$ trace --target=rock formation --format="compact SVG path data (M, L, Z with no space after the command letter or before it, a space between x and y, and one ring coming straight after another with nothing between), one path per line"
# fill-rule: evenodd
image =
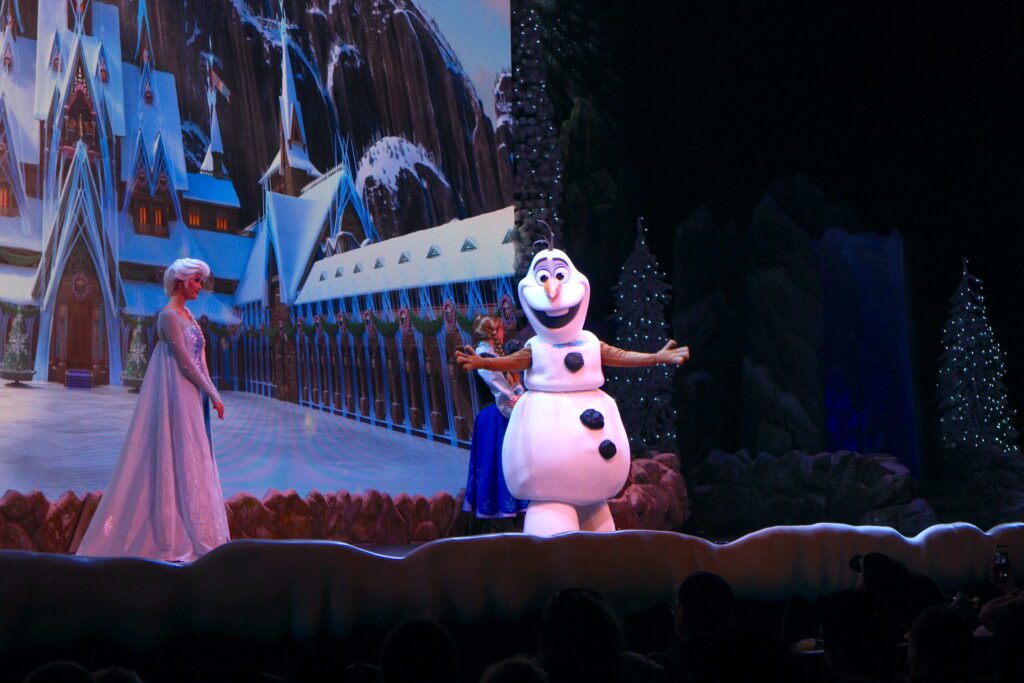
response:
M756 208L747 237L747 269L744 297L745 344L742 365L742 444L757 452L767 452L779 455L795 449L814 453L823 447L825 419L821 360L822 326L821 294L818 276L818 263L808 234L788 216L771 196L766 196Z
M685 529L690 533L720 537L732 537L770 526L829 522L892 526L906 535L913 535L937 522L936 515L929 504L919 496L909 470L892 455L845 452L809 454L794 451L778 456L762 453L712 451L704 462L690 474L693 516Z
M384 190L378 182L378 196L367 204L381 235L397 235L510 205L512 195L508 154L499 154L493 125L459 60L434 22L413 3L389 0L292 0L284 3L293 41L292 60L312 161L323 172L341 161L341 145L346 141L354 175L360 173L368 151L383 138L395 137L420 150L436 167L439 178L427 178L428 190L408 206L413 175ZM226 159L241 201L244 221L253 219L261 206L258 181L278 149L277 131L280 54L276 12L264 14L264 4L249 0L211 0L207 2L149 3L158 68L176 74L183 125L189 131L188 121L207 131L206 68L203 56L212 35L215 68L231 90L231 101L218 104ZM134 12L122 11L122 51L134 55L136 31ZM386 198L403 210L390 211ZM193 146L202 144L196 135Z
M261 499L245 493L236 494L225 502L231 538L333 540L356 544L401 545L482 532L521 530L521 517L504 524L470 526L469 514L462 512L462 494L439 493L431 496L400 494L394 497L373 489L357 495L344 491L323 493L313 490L303 498L295 490L271 490ZM61 553L74 553L96 510L101 494L92 492L81 498L69 491L52 503L39 491L24 494L10 490L0 500L0 548ZM678 530L687 517L686 488L678 469L678 459L669 453L633 462L627 486L611 504L619 528Z
M674 301L673 338L695 351L689 362L676 374L676 392L678 416L677 434L680 452L687 470L702 459L711 448L739 448L740 364L742 345L742 327L740 319L744 265L743 244L734 223L719 229L707 208L701 206L676 228L673 247L674 261L673 297Z
M617 529L643 529L665 531L680 531L690 514L687 488L679 469L680 465L678 457L670 453L662 453L650 458L635 459L631 463L629 478L622 492L609 503Z

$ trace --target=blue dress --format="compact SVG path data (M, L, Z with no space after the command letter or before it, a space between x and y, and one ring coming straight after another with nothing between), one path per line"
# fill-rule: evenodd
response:
M512 517L526 510L528 501L518 500L509 493L502 468L502 445L512 409L508 404L512 397L522 393L522 386L513 387L502 373L479 370L478 374L494 395L496 402L485 407L476 416L471 444L469 469L465 491L463 510L475 513L478 518L495 518ZM494 356L493 349L485 342L481 342L475 350L480 355Z

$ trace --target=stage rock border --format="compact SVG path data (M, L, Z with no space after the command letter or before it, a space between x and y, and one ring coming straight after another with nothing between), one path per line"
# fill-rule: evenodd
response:
M343 491L323 493L315 489L303 498L294 490L271 490L261 499L246 493L236 494L225 501L231 539L331 540L360 545L403 545L496 530L471 520L469 513L462 511L463 494L440 493L430 496L400 494L394 497L372 489L358 495ZM71 490L52 503L39 491L23 494L9 489L0 500L0 548L57 553L74 553L103 495L99 491L86 494L82 499ZM626 487L610 504L618 528L679 531L689 514L685 483L679 471L678 457L661 453L653 458L633 461ZM501 530L521 530L521 520L509 524Z

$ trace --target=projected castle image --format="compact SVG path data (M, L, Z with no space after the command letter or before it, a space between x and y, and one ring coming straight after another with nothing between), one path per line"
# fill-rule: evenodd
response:
M215 277L192 307L205 329L211 374L219 388L256 393L457 444L468 444L478 400L476 387L455 366L449 350L468 341L468 321L477 312L499 312L514 326L512 215L507 152L502 156L511 125L506 115L496 130L461 132L472 139L482 136L498 152L486 178L459 182L495 184L501 203L464 200L433 155L403 136L379 134L356 160L351 144L339 143L333 167L321 168L313 161L293 57L306 58L292 43L283 6L278 21L243 16L279 49L276 152L255 188L243 188L228 162L217 108L229 92L215 70L216 56L203 53L208 129L200 133L206 148L191 164L187 140L196 127L179 112L182 82L161 66L152 2L138 1L134 36L124 36L126 4L39 0L37 18L23 16L17 0L5 0L0 8L4 23L0 88L0 357L16 317L22 321L34 381L95 385L133 383L136 368L128 361L133 345L151 350L155 342L154 315L166 302L160 283L164 266L184 255L209 262ZM395 29L433 38L453 71L462 68L435 25L421 14L396 10ZM497 79L495 109L507 112L508 77ZM402 226L409 212L425 218L427 225ZM262 204L242 206L248 196Z

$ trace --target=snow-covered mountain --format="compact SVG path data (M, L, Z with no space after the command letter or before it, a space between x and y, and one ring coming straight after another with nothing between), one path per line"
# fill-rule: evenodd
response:
M434 21L414 3L404 0L286 0L285 9L291 28L291 56L312 162L323 171L337 165L342 144L350 144L355 173L365 172L359 161L390 159L407 170L391 179L365 177L365 198L380 234L391 236L507 206L512 200L509 162L469 77ZM207 129L205 53L212 49L218 74L231 90L231 101L219 103L226 158L241 200L244 219L253 219L261 208L258 180L276 153L280 58L277 3L260 0L179 0L148 3L156 47L157 67L177 75L182 119L195 123L195 132ZM122 12L124 40L135 41L135 11ZM413 192L407 176L426 183L426 192ZM189 146L198 148L198 135Z

